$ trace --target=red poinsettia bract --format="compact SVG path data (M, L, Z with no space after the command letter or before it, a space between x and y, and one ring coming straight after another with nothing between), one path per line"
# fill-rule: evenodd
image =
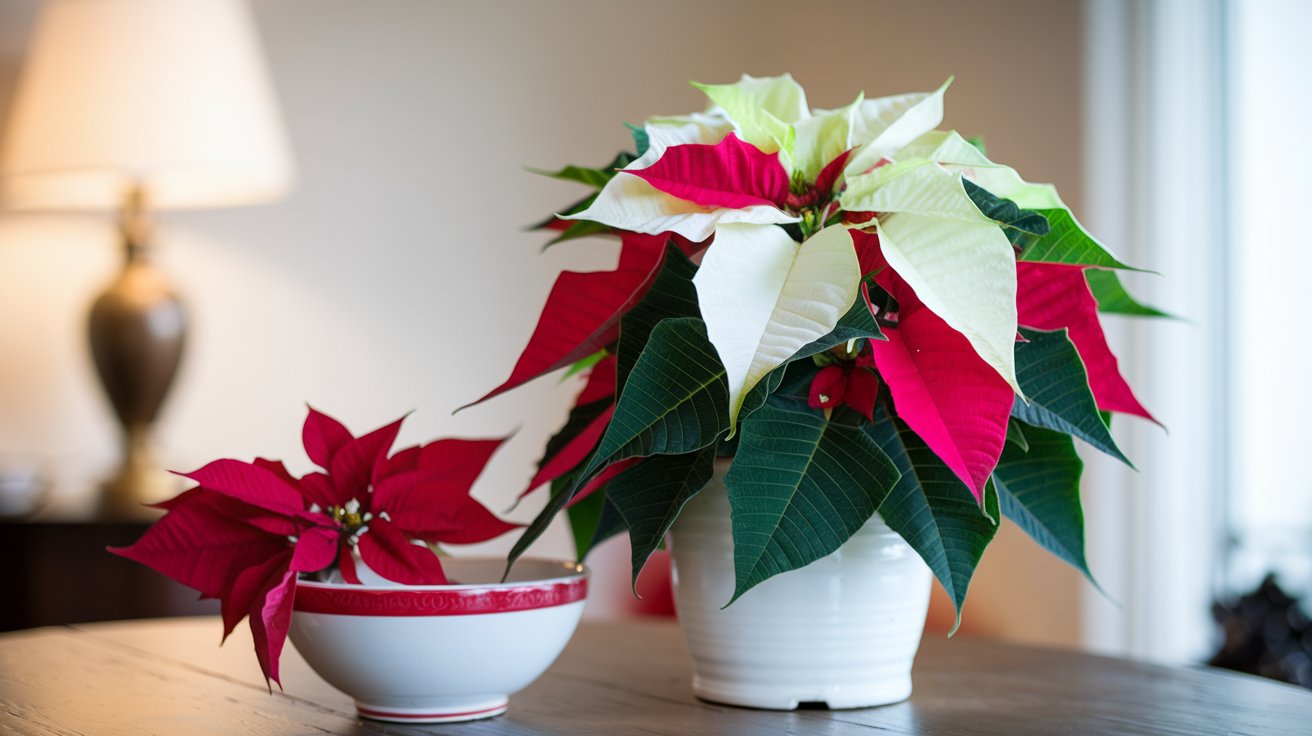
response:
M280 462L258 459L250 463L225 458L186 475L200 485L163 504L166 514L134 545L109 551L136 561L199 591L204 598L220 598L225 638L248 615L258 658L266 678L279 682L278 660L289 628L298 575L323 571L336 564L347 583L359 583L354 554L377 575L404 584L441 584L447 582L437 555L419 542L465 544L487 540L516 528L493 515L468 492L501 440L446 439L388 454L399 430L400 420L357 438L333 418L311 409L302 430L307 456L322 469L297 479Z

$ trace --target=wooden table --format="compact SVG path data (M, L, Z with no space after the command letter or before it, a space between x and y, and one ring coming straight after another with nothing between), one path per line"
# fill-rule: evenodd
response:
M351 701L315 676L289 644L282 658L285 692L266 692L244 625L221 650L219 621L209 617L127 622L41 629L0 635L0 734L80 735L225 734L673 734L1008 734L1312 734L1312 692L1248 676L1214 670L1167 668L1087 655L968 640L927 637L916 664L915 693L909 702L880 708L846 711L767 712L702 703L689 692L690 663L677 628L668 623L584 624L559 661L534 685L511 698L509 714L486 721L440 726L391 725L357 719Z

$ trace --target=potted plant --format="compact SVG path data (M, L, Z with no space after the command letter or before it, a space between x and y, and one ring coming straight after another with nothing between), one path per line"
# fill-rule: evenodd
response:
M166 512L133 546L110 549L220 601L225 640L246 616L264 677L280 684L279 658L288 635L315 672L354 698L362 717L412 723L470 720L504 713L508 695L526 686L546 669L565 646L581 615L587 588L586 573L578 564L535 560L504 581L502 560L440 557L438 544L470 544L514 530L468 494L471 486L502 440L446 439L390 452L401 425L401 419L357 438L332 417L310 409L302 433L306 454L320 469L296 477L278 460L217 460L186 476L198 485L160 506Z
M891 703L910 694L909 667L922 629L932 571L960 611L974 568L1005 514L1049 551L1086 573L1076 439L1124 461L1108 429L1108 411L1151 418L1120 374L1097 313L1160 314L1130 298L1115 273L1127 267L1084 230L1050 185L1027 183L1012 168L989 161L981 144L939 127L946 84L933 92L854 101L833 110L810 109L801 86L786 76L698 86L710 101L708 112L651 119L632 130L635 148L599 168L569 166L549 174L596 190L540 226L556 233L549 245L596 235L620 241L618 266L609 272L561 273L512 375L480 402L559 368L588 376L565 425L548 442L528 491L550 485L550 499L511 552L512 564L562 510L568 510L581 555L611 534L629 532L634 579L671 530L677 608L695 664L694 689L705 699L783 709L814 700L838 707Z

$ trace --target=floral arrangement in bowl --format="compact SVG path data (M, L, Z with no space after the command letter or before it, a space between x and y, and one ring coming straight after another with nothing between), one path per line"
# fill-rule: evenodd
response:
M565 425L548 443L527 492L550 485L550 499L512 551L512 561L536 539L555 515L568 508L581 555L603 538L628 531L635 578L688 503L710 482L717 458L734 458L724 480L732 510L734 601L759 583L833 553L876 513L921 555L959 608L977 563L1005 514L1046 549L1086 572L1076 439L1124 461L1108 429L1108 412L1152 418L1123 379L1100 325L1099 312L1150 316L1162 314L1130 298L1115 274L1128 267L1085 230L1050 185L1026 182L1013 169L988 159L982 143L939 128L947 84L932 92L866 100L862 94L838 109L810 109L802 87L788 75L698 86L711 104L706 112L654 118L632 129L635 148L599 168L571 166L546 174L596 190L539 227L556 232L549 246L593 235L619 240L618 266L612 271L561 273L511 375L480 402L559 368L588 376Z
M219 598L225 638L248 616L257 656L266 678L279 683L279 660L293 617L300 579L319 579L361 586L363 577L411 586L439 586L464 582L449 580L437 551L438 544L471 544L499 536L517 527L496 517L468 492L502 439L444 439L390 453L403 419L357 437L331 417L310 408L302 433L305 452L320 469L296 478L279 460L255 459L252 463L222 458L184 475L199 485L158 506L167 512L133 545L110 551L146 565L200 592L203 598Z

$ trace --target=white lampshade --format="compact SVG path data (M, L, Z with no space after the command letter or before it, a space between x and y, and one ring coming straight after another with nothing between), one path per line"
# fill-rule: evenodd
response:
M152 209L230 206L266 202L285 194L292 182L292 166L283 128L248 8L239 0L46 0L17 87L0 156L0 199L10 208L102 209L120 207L129 188L140 185Z

